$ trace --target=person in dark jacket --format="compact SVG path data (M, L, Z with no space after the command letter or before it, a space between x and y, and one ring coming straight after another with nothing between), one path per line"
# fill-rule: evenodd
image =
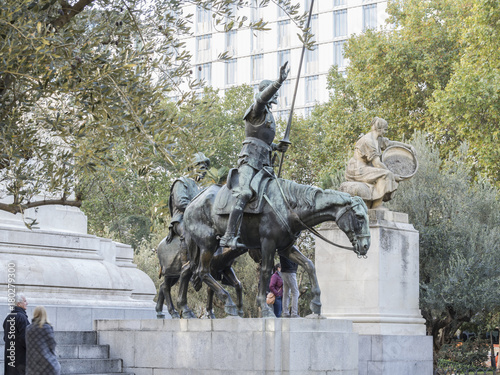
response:
M280 256L281 270L281 276L283 280L283 311L282 316L295 318L299 317L298 312L298 302L299 292L296 275L298 267L298 264L293 262L284 256ZM289 303L291 298L291 304ZM291 307L291 313L290 310L290 305Z
M42 306L37 306L34 311L33 315L32 324L26 329L26 341L27 345L26 358L26 375L60 375L61 368L55 351L56 347L56 342L54 336L54 331L47 318L47 314L46 309Z
M26 298L23 294L20 293L15 295L15 306L12 306L11 312L6 318L3 323L5 347L4 364L4 375L25 375L26 359L26 342L25 337L26 329L29 324L28 317L26 313L26 309L28 305Z
M273 274L271 278L269 288L271 292L275 295L275 302L273 306L274 308L274 313L277 318L281 317L282 307L283 285L283 281L280 274L281 268L280 262L273 267Z

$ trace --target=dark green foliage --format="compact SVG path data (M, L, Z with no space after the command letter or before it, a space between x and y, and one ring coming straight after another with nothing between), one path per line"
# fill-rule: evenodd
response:
M500 248L500 196L498 190L482 179L470 179L470 168L467 162L467 148L464 144L457 153L446 160L442 161L436 148L429 146L422 135L417 135L413 143L417 150L420 166L416 176L400 185L394 199L389 205L390 209L408 213L410 221L420 233L420 307L426 322L428 334L434 337L434 348L436 353L444 343L449 342L455 333L462 325L478 315L496 311L500 306L500 268L497 261Z

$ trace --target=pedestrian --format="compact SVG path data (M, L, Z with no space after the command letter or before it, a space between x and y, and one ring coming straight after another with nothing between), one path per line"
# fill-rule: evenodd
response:
M280 256L281 270L281 275L283 282L283 308L282 317L290 317L295 318L299 317L298 312L298 303L299 291L298 287L296 273L297 275L298 264L290 260L284 256Z
M46 309L42 306L37 306L34 311L33 315L32 324L27 328L26 333L27 352L26 353L26 375L60 375L61 368L55 351L56 347L56 343L53 329L48 320Z
M5 346L4 365L4 375L25 375L26 361L26 341L25 339L26 329L29 324L28 317L26 313L26 309L28 305L26 297L21 293L16 294L14 299L15 305L4 321L3 325Z
M274 313L277 318L281 317L282 307L283 285L283 281L280 274L281 268L280 262L273 267L273 274L271 278L269 287L271 292L275 295L275 301L273 306L274 308Z

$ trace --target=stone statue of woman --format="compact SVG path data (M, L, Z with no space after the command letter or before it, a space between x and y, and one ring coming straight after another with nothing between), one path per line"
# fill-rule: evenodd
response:
M411 145L400 142L390 140L384 136L388 129L387 121L381 118L375 117L371 123L371 131L359 138L355 146L354 156L350 159L347 165L345 175L347 182L341 185L340 190L355 195L361 196L365 201L369 207L374 209L380 207L384 201L389 201L396 190L399 182L403 180L401 176L394 173L382 162L381 157L384 150L390 146L399 146L407 148L416 156L415 149ZM355 182L362 183L365 185L354 184L348 182Z

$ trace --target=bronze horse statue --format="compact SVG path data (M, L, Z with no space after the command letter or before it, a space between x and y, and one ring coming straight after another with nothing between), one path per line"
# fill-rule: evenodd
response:
M260 249L262 262L257 303L261 309L263 317L274 317L273 311L266 303L266 291L268 287L276 251L303 267L311 279L313 298L310 305L312 312L319 315L321 311L320 291L313 262L305 256L293 246L301 231L326 221L335 221L340 229L347 234L357 256L364 256L369 249L370 241L368 210L362 199L358 197L352 197L346 193L303 185L287 180L273 178L269 182L263 196L261 212L256 214L244 214L241 225L240 238L248 249ZM218 214L215 202L218 193L223 189L217 185L213 185L195 197L186 209L184 215L184 221L188 251L193 262L191 268L184 268L181 276L178 301L178 308L183 310L183 315L189 316L190 310L187 304L187 287L190 279L205 282L225 304L225 311L230 315L237 315L237 310L229 294L211 275L211 262L219 244L218 239L225 231L229 215Z
M180 256L180 238L176 234L170 243L164 238L158 246L157 250L160 266L160 272L159 277L165 277L161 285L160 285L156 307L157 317L164 318L163 307L165 300L168 311L172 318L181 318L173 303L171 296L171 289L178 281L181 275L182 267ZM236 276L232 267L235 258L246 252L247 249L230 252L219 247L215 253L211 263L211 274L214 279L222 282L223 285L228 285L235 288L237 296L237 303L238 315L243 316L243 300L242 285ZM212 319L216 316L213 311L213 299L214 293L212 289L208 288L208 295L206 307L207 316ZM191 318L195 316L191 313L186 317ZM201 284L195 289L200 290Z

